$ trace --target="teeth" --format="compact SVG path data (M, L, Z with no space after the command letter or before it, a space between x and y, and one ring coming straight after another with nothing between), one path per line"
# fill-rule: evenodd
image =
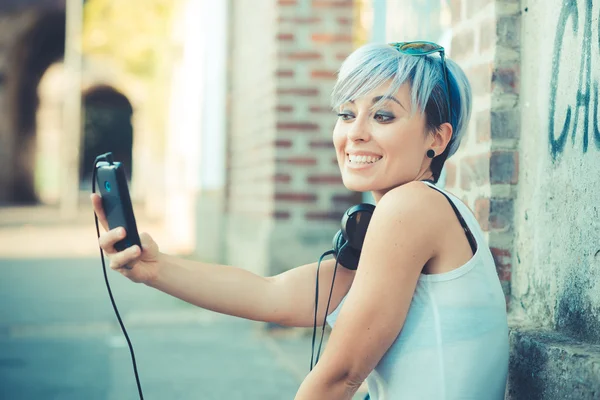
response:
M368 164L373 163L380 160L383 157L379 156L375 157L371 156L366 156L348 155L349 161L352 163L361 164Z

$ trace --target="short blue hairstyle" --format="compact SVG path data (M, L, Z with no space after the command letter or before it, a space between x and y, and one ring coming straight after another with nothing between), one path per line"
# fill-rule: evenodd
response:
M463 70L452 60L446 57L446 62L451 103L451 114L449 118L446 91L446 85L442 68L441 58L436 53L424 56L415 56L403 54L388 44L371 43L356 49L342 64L331 98L331 104L334 109L338 109L344 103L364 96L390 80L392 80L387 96L395 94L406 81L411 85L412 111L419 110L425 114L427 127L431 130L438 129L444 122L450 122L454 133L445 151L433 159L431 168L436 182L439 178L443 165L446 159L456 153L467 130L472 110L472 93L470 84Z

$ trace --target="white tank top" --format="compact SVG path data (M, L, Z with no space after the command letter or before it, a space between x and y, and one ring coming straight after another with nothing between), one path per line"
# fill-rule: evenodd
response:
M477 242L477 250L474 256L464 265L447 273L420 275L403 328L396 339L367 379L370 400L452 400L456 399L491 400L504 400L508 370L509 352L509 338L505 298L491 253L476 219L469 209L457 197L428 183L423 182L448 195L460 213ZM333 326L345 300L345 296L339 305L327 318L329 325Z

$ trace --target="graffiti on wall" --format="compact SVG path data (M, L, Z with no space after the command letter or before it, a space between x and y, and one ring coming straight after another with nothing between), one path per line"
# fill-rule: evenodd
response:
M582 133L582 152L587 153L591 141L600 150L600 134L598 116L598 80L592 80L592 51L600 51L600 37L595 44L592 40L592 0L566 0L563 4L558 21L554 45L551 81L550 86L549 121L549 150L554 161L563 153L570 135L573 146L578 133ZM558 80L561 67L561 52L565 49L569 49L569 44L573 43L573 39L576 39L577 47L581 52L578 74L574 79L566 79ZM566 113L562 112L563 117L557 116L557 92L560 84L567 85L578 85L575 97L567 100ZM584 23L580 31L580 12L584 12L583 19ZM600 18L597 17L595 22L600 26ZM568 60L572 62L577 60Z

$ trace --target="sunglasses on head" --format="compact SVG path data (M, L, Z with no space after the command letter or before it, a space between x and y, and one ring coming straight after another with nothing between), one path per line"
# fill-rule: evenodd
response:
M418 56L428 55L439 51L441 57L443 73L446 86L446 93L448 109L448 122L451 122L450 90L449 86L445 56L445 48L433 42L421 41L414 41L410 42L405 42L389 43L389 45L393 47L403 54Z

